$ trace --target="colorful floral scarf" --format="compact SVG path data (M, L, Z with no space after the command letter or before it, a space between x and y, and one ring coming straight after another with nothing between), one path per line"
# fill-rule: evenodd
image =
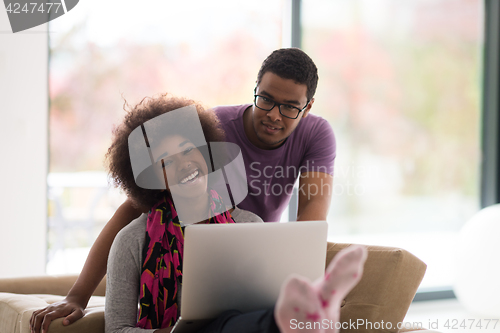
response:
M141 272L140 287L140 307L138 321L136 326L147 329L173 327L179 316L177 297L178 289L182 282L182 271L184 236L184 228L180 223L170 195L168 194L162 200L152 207L148 214L146 234L146 240L142 255L144 259ZM217 216L214 212L225 211L221 198L215 190L210 190L210 206L211 214L215 216L209 219L207 223L235 223L228 211Z

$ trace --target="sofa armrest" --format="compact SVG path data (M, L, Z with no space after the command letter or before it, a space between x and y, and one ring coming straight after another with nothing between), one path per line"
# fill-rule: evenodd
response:
M0 279L0 292L22 294L49 294L66 296L79 275L51 276L46 275L47 276L15 278L4 278ZM105 296L105 291L106 279L105 276L96 289L93 294L95 296Z
M340 331L344 332L359 332L361 328L363 332L398 332L398 323L402 323L426 270L426 264L406 250L397 248L376 246L367 246L368 256L364 268L363 276L358 284L346 297L341 307L340 321L348 323L364 320L364 325L356 329L350 326ZM351 244L328 243L326 264L328 264L339 251ZM384 321L384 329L375 327Z

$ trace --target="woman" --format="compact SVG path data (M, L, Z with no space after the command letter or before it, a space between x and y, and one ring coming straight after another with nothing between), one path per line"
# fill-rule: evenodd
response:
M175 202L176 210L182 217L182 222L186 224L208 220L209 189L217 189L224 196L227 191L224 179L217 168L230 158L221 155L232 153L230 149L221 149L221 143L224 139L224 133L215 114L190 100L178 98L171 98L164 95L157 98L146 98L129 112L121 125L114 130L113 142L106 155L110 174L116 185L123 190L136 206L147 212L168 192ZM257 215L235 208L234 214L242 214L252 222L263 222ZM223 213L228 210L223 205L217 213ZM209 152L207 143L211 143Z
M183 236L183 222L204 223L261 222L255 214L237 209L228 210L217 192L209 187L207 160L200 151L199 147L186 131L178 132L178 123L170 125L170 131L163 126L156 127L163 133L158 136L148 134L153 127L144 125L154 118L189 105L192 101L163 97L144 100L127 115L122 125L118 127L107 155L110 173L115 182L139 206L149 209L149 213L133 221L119 232L112 245L108 263L105 322L107 332L169 332L179 316L178 311L182 280ZM275 308L244 314L234 311L227 311L199 332L297 332L297 328L290 324L294 321L316 329L307 332L323 332L325 327L308 326L304 323L319 323L326 319L338 322L340 305L343 298L360 279L366 251L363 247L353 247L339 254L329 266L325 277L313 283L299 277L290 277L284 284ZM138 173L134 174L132 154L135 148L129 146L129 137L136 128L141 128L145 135L150 154L156 180L165 182L164 189L141 188L137 185ZM220 141L223 135L213 114L196 104L196 109L206 141ZM177 210L184 210L181 220ZM139 302L139 314L136 308Z
M111 245L117 233L131 222L129 217L136 214L137 209L129 210L133 206L137 207L144 212L148 212L150 208L162 198L162 189L142 188L136 184L131 164L129 149L127 141L130 133L136 128L144 125L147 121L178 109L191 105L196 108L202 132L203 141L214 142L224 140L224 134L218 125L218 120L213 112L208 112L194 102L186 99L176 98L169 98L165 95L154 99L146 99L138 105L130 110L121 125L114 131L115 139L108 152L109 170L113 176L116 185L122 188L127 195L127 201L132 204L120 206L111 219L104 227L92 247L81 273L65 299L33 312L30 322L30 329L36 333L47 333L51 321L64 316L62 324L66 326L76 321L84 315L84 311L91 296L106 273L108 257ZM233 207L229 212L236 221L257 222L263 221L256 214ZM177 209L182 214L200 211L190 209L201 202L197 202L192 206L185 201L179 201ZM167 125L169 131L182 134L176 126ZM154 126L151 134L161 135L163 131L154 131ZM187 215L184 223L192 217ZM146 153L145 161L149 158ZM174 183L172 187L177 187ZM202 190L207 193L206 189Z

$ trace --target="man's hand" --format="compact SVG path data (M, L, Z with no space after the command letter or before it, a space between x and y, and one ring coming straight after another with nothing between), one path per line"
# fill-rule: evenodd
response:
M65 326L69 325L83 317L84 313L84 308L78 302L74 302L65 298L64 300L54 303L43 309L38 310L33 313L30 320L30 328L32 333L44 333L48 332L49 325L54 320L61 317L66 317L63 321L63 325Z
M306 172L300 175L298 195L299 199L297 217L297 221L305 221L326 220L332 197L333 189L333 178L330 174L319 172Z

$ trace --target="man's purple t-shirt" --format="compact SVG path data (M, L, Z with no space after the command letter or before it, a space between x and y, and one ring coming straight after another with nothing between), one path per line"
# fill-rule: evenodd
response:
M282 213L288 204L292 193L294 184L300 173L310 171L324 172L333 175L333 168L336 151L335 139L332 128L324 118L311 114L301 120L298 126L279 148L268 150L259 149L251 143L245 134L243 122L243 113L251 104L244 105L220 106L214 109L226 134L226 141L237 144L241 149L245 165L248 184L248 196L237 206L243 209L248 210L258 215L266 222L279 221ZM299 192L307 193L308 188L302 188Z

